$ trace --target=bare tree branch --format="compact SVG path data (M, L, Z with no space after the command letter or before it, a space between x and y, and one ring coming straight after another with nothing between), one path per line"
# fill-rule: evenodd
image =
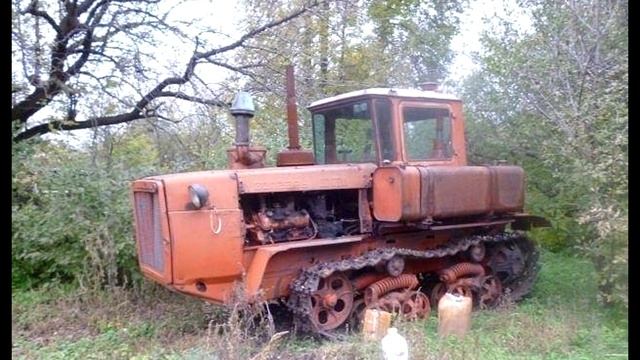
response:
M22 14L31 14L35 16L40 17L47 21L57 33L61 33L61 29L60 28L53 18L45 11L39 10L37 8L37 1L32 1L26 10L23 11Z
M156 16L144 9L127 8L115 11L107 23L101 22L103 15L107 13L107 7L113 3L156 4L159 0L137 0L133 1L115 0L86 0L78 5L74 2L64 2L67 13L60 21L52 50L48 80L12 107L12 121L26 125L28 119L46 106L61 93L69 91L66 84L69 79L83 73L83 68L92 55L105 57L117 65L117 60L105 54L108 39L118 32L126 32L138 41L146 41L145 36L128 33L128 30L141 26L151 25L147 22L141 21L117 24L117 14L131 16L138 14L147 15L169 30L177 30L165 23L166 16ZM71 130L92 128L97 126L112 125L150 117L158 117L154 109L149 111L148 107L153 100L163 97L171 97L187 101L214 106L226 106L225 102L188 95L180 91L168 91L168 87L188 83L194 75L196 66L203 60L244 75L253 77L251 73L246 71L244 66L235 66L213 59L214 56L242 47L249 39L302 15L319 4L316 0L282 18L274 20L245 33L237 40L227 45L199 53L196 47L181 76L166 77L140 98L129 112L116 115L89 118L82 121L75 121L75 118L51 121L28 128L17 135L14 140L19 141L57 130ZM84 31L84 36L81 44L82 48L78 50L79 43L68 45L70 38ZM65 70L65 62L70 54L80 54L79 58ZM114 31L109 31L104 35L95 35L97 29L104 26L114 27ZM85 24L79 24L78 16L89 11ZM136 74L136 79L145 78L144 73ZM134 70L137 63L136 58L138 52L134 52ZM185 36L180 32L176 32L181 36Z
M185 94L181 92L163 91L156 97L172 97L193 102L209 105L215 106L222 107L228 106L228 104L219 100L207 99L202 98Z

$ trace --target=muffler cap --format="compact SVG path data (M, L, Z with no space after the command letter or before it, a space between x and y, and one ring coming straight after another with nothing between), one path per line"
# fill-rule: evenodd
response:
M230 109L231 114L235 116L238 115L246 115L252 117L254 116L255 110L254 104L251 96L248 92L240 91L236 95L233 101L232 105Z

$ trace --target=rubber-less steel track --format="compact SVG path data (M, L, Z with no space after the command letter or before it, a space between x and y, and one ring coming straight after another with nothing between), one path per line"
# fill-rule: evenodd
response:
M326 278L334 273L362 269L366 267L373 267L396 256L421 259L430 259L441 258L455 255L468 249L472 246L482 243L489 248L502 244L519 249L520 253L524 258L524 268L508 283L504 285L513 300L519 300L531 290L538 271L538 253L533 243L520 231L502 233L495 235L479 235L455 239L434 249L424 251L402 248L380 248L349 259L331 262L319 263L301 271L299 275L290 285L290 294L287 306L294 315L296 326L300 331L324 334L309 320L312 307L311 296L313 292L317 290L320 279Z

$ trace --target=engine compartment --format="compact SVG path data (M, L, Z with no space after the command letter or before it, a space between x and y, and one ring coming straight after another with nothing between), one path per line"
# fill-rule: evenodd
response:
M358 190L346 190L257 194L247 194L239 196L247 232L244 244L251 245L261 245L287 241L306 240L317 238L332 238L360 233L360 223L358 207Z

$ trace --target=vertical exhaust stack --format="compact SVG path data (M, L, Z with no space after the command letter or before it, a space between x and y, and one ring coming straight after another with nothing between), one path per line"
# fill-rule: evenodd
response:
M296 99L295 88L294 69L292 65L288 65L286 71L287 112L287 117L289 144L288 149L281 151L277 154L277 166L291 166L314 165L314 154L308 150L301 149L299 141L298 121Z
M295 89L294 70L292 64L286 67L286 91L288 132L289 140L288 150L300 150L299 140L298 121Z
M260 168L264 167L264 161L266 150L264 147L250 147L249 122L254 115L255 110L252 98L249 93L240 90L236 95L232 104L230 111L235 120L236 135L235 140L235 147L227 150L228 158L228 168L233 169Z

